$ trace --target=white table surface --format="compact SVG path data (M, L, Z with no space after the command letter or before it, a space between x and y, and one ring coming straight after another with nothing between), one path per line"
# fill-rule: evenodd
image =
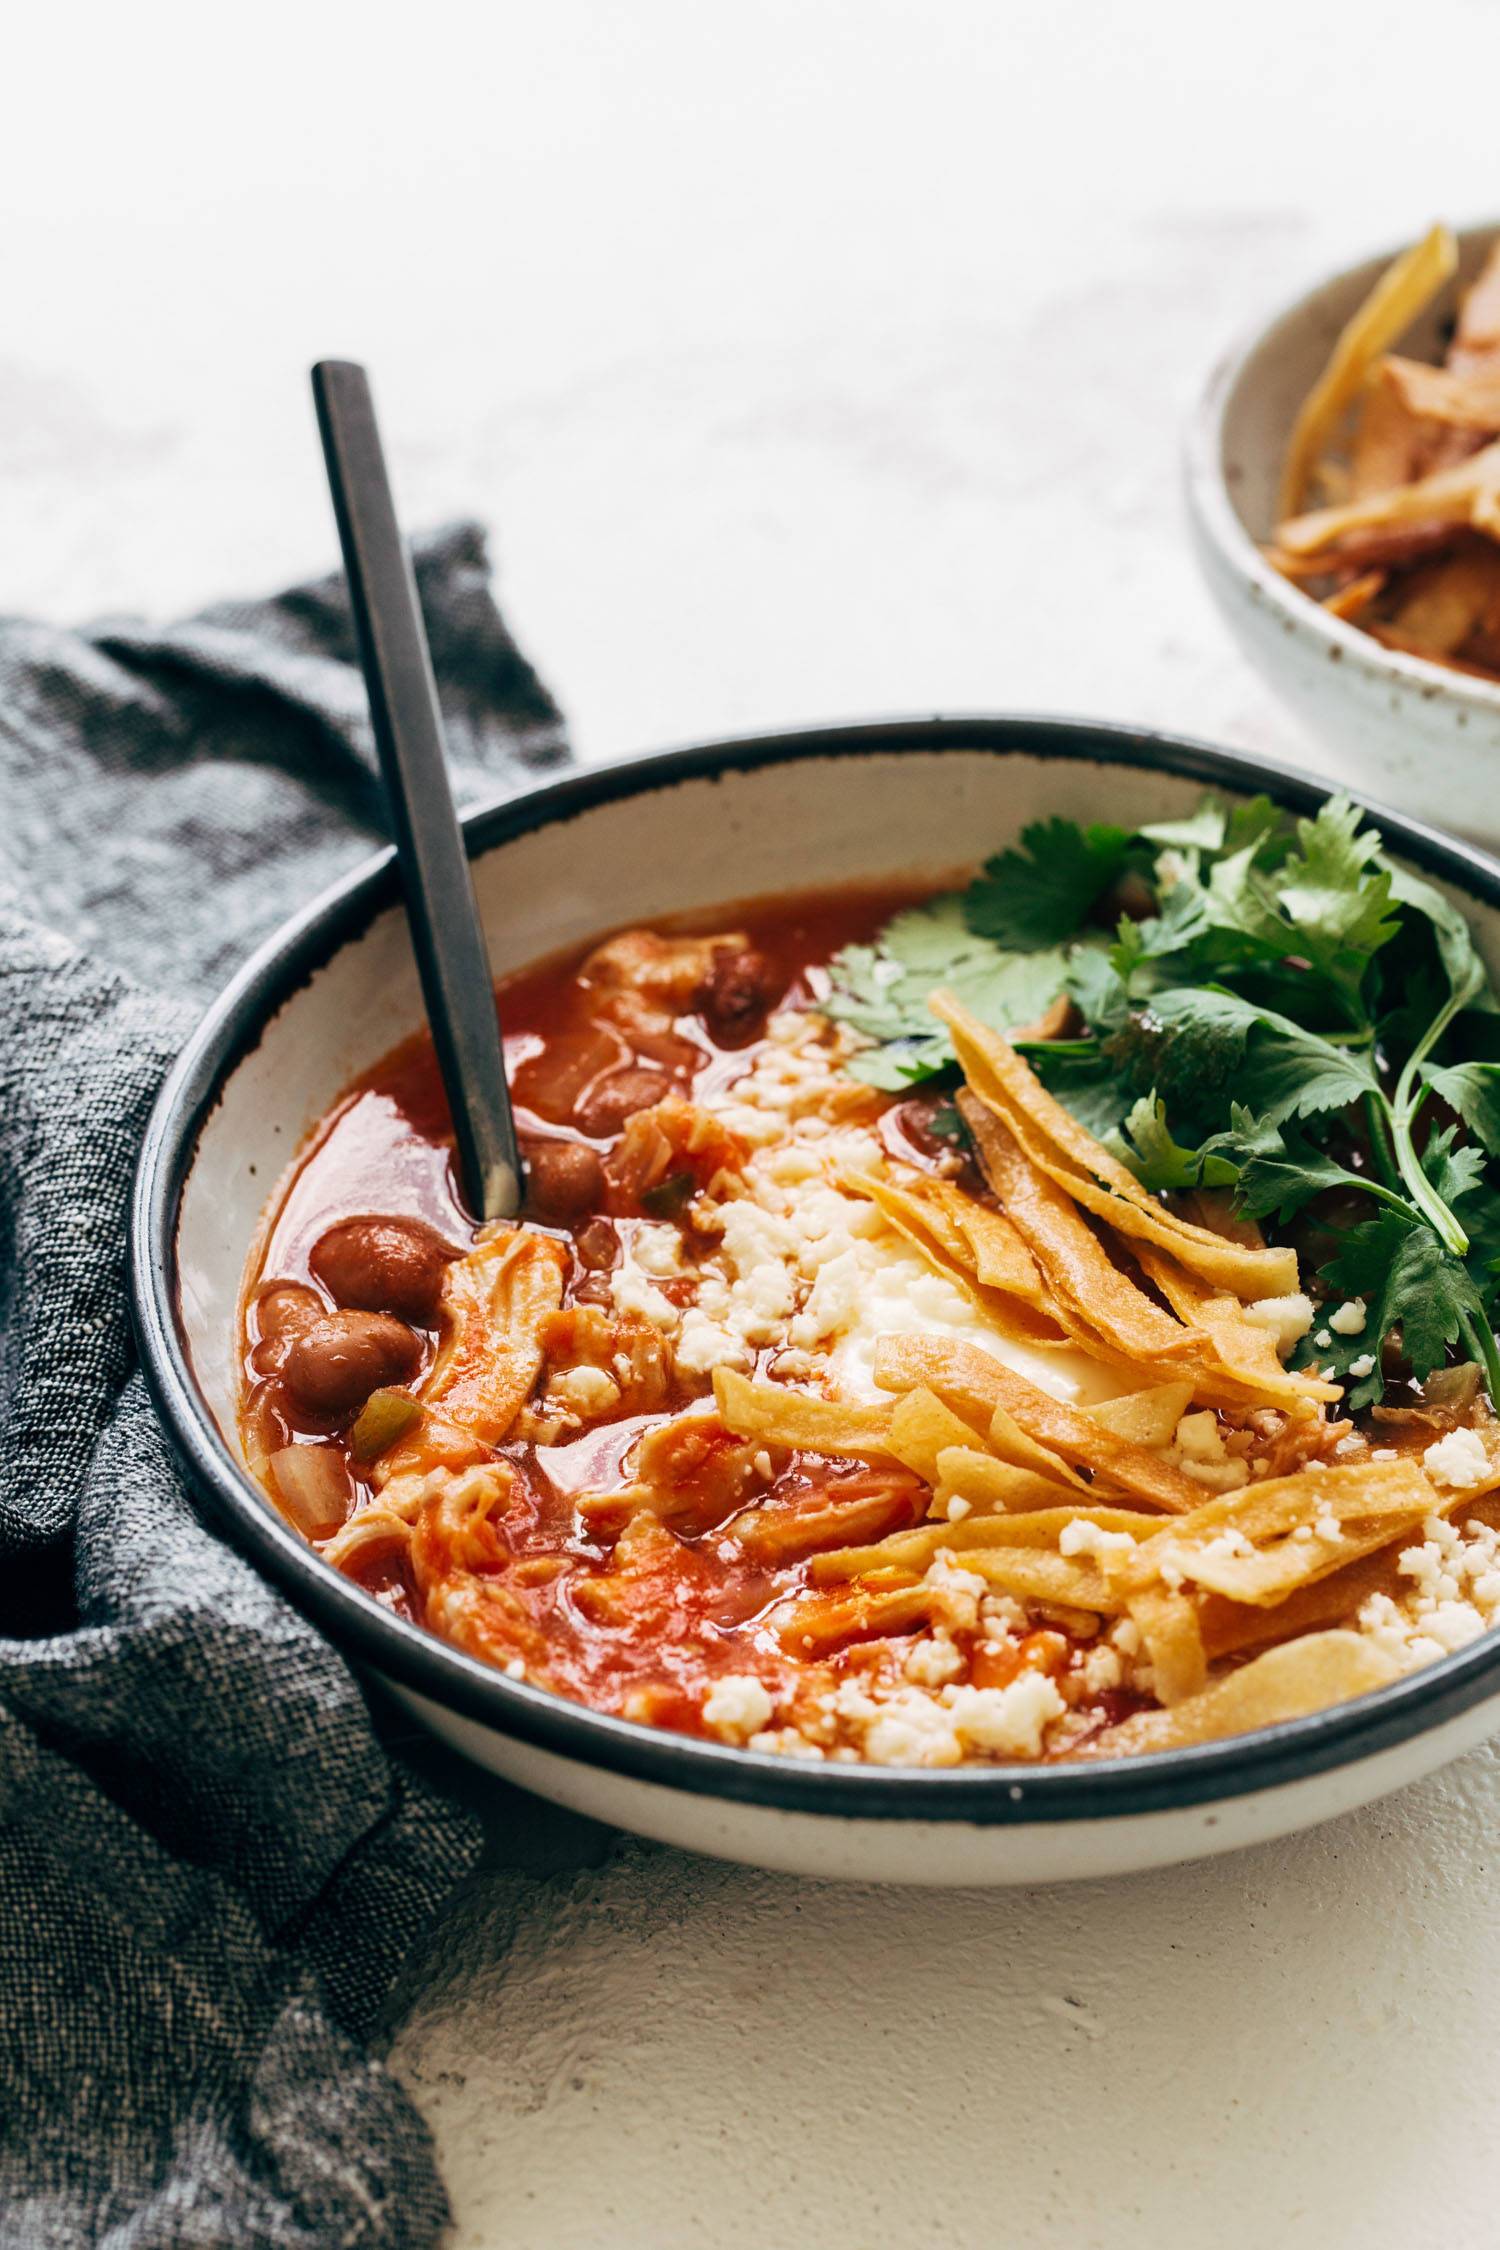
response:
M9 30L0 201L8 321L0 350L0 609L164 611L330 565L334 553L304 378L314 356L345 352L374 365L409 520L476 511L495 526L505 607L593 761L701 734L872 712L1043 706L1162 723L1315 766L1318 756L1233 654L1197 583L1177 505L1179 425L1214 350L1270 296L1370 245L1494 209L1496 9L1481 0L1264 0L1253 12L1163 0L531 0L364 11L272 0L251 13L149 4L30 12ZM1315 1835L1216 1863L1080 1890L946 1895L809 1887L618 1840L496 1788L489 1870L436 1930L393 2055L439 2137L464 2250L707 2250L1048 2243L1083 2250L1494 2244L1500 2122L1500 1923L1491 1900L1500 1764L1489 1749L1403 1796Z

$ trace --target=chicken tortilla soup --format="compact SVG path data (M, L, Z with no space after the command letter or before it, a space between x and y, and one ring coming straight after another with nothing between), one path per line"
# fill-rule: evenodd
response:
M392 1051L318 1124L280 1187L249 1263L242 1305L243 1451L269 1499L329 1562L390 1608L509 1676L638 1723L792 1758L936 1767L1145 1753L1241 1732L1377 1688L1500 1622L1500 1365L1493 1328L1500 1267L1500 1011L1464 920L1441 894L1389 861L1363 815L1334 799L1312 820L1207 799L1190 818L1139 830L1044 821L964 882L764 899L705 920L627 929L505 981L497 994L528 1177L521 1222L477 1230L456 1197L446 1104L425 1034Z

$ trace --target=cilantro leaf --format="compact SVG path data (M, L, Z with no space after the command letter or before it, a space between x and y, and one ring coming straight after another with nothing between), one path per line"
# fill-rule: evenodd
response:
M1344 797L1328 799L1313 820L1297 823L1298 850L1287 858L1271 884L1279 911L1314 951L1314 958L1330 963L1347 955L1368 957L1395 936L1399 924L1392 912L1392 873L1381 861L1381 838L1377 830L1360 826L1364 815Z
M1132 1102L1132 1091L1108 1056L1092 1043L1063 1043L1056 1048L1040 1047L1029 1051L1026 1058L1044 1085L1083 1127L1101 1141L1107 1141L1121 1125Z
M1228 815L1224 802L1210 793L1205 793L1194 813L1183 819L1146 825L1138 833L1155 845L1180 851L1199 851L1213 854L1223 850L1226 836Z
M1001 1030L1034 1023L1063 989L1069 957L1060 949L1021 954L1003 950L967 928L959 894L949 894L897 915L884 930L879 946L848 946L832 962L827 1014L878 1043L849 1062L850 1073L884 1091L898 1091L946 1069L955 1060L948 1031L931 1013L930 994L944 985L980 1020Z
M1466 917L1434 887L1406 869L1388 863L1391 897L1395 904L1412 909L1430 924L1439 957L1451 991L1467 995L1469 1005L1489 999L1487 974L1476 950Z
M1234 1097L1271 1125L1347 1107L1371 1091L1377 1081L1360 1051L1340 1047L1282 1016L1221 988L1179 988L1154 995L1111 1043L1111 1052L1134 1065L1139 1083L1141 1063L1149 1062L1174 1116L1179 1096L1185 1114L1201 1115L1218 1105L1220 1116Z
M1403 1354L1419 1382L1444 1363L1450 1348L1487 1320L1479 1292L1466 1266L1446 1252L1434 1233L1414 1215L1384 1209L1376 1218L1353 1227L1342 1237L1338 1254L1321 1271L1333 1291L1364 1298L1370 1309L1364 1331L1352 1340L1321 1327L1313 1332L1330 1336L1326 1346L1307 1338L1298 1353L1299 1364L1319 1364L1347 1383L1344 1407L1356 1410L1373 1402L1381 1393L1380 1349L1387 1337L1399 1327ZM1366 1376L1349 1379L1349 1366L1372 1354L1375 1364Z
M1204 1153L1217 1155L1236 1169L1236 1206L1250 1218L1284 1223L1320 1193L1334 1188L1366 1185L1361 1179L1292 1130L1279 1127L1236 1103L1230 1130L1204 1144Z
M1490 1155L1500 1155L1500 1064L1473 1062L1442 1069L1431 1069L1424 1074L1427 1084L1467 1125Z
M1421 1168L1443 1201L1451 1206L1474 1190L1484 1178L1485 1164L1483 1152L1472 1145L1454 1146L1458 1127L1451 1125L1431 1135L1421 1157Z
M1232 1186L1238 1176L1238 1166L1207 1146L1194 1151L1176 1144L1167 1126L1165 1106L1154 1093L1135 1102L1118 1133L1110 1137L1113 1150L1132 1169L1145 1187L1154 1192Z
M1130 831L1104 824L1080 827L1077 823L1056 817L1025 828L1020 850L1010 849L991 858L964 896L968 925L975 933L1019 952L1051 947L1076 934L1095 904L1126 867L1132 842Z
M1079 947L1070 962L1064 987L1088 1025L1095 1029L1115 1031L1123 1027L1129 1014L1129 995L1126 982L1117 966L1118 946L1107 953L1095 947Z

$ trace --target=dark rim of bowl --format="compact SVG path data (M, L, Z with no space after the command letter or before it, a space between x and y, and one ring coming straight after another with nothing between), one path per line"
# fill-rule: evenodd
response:
M232 1070L258 1043L265 1023L338 951L399 897L391 852L382 852L324 894L257 951L203 1018L170 1071L154 1108L139 1159L131 1213L131 1304L146 1379L193 1488L215 1523L341 1648L391 1681L467 1719L547 1753L677 1791L802 1814L992 1825L1127 1817L1187 1808L1290 1783L1384 1752L1473 1708L1500 1686L1500 1632L1362 1698L1246 1735L1181 1750L1092 1763L915 1769L805 1763L678 1736L605 1715L506 1676L390 1612L328 1565L274 1512L221 1438L193 1377L176 1315L175 1242L180 1200L199 1134ZM853 723L705 743L579 772L473 811L464 823L472 854L623 798L782 763L906 751L1028 755L1162 772L1242 795L1265 791L1294 812L1313 812L1330 792L1313 779L1181 737L1114 724L1047 717L976 715ZM1377 805L1369 806L1391 848L1403 858L1500 911L1500 862Z

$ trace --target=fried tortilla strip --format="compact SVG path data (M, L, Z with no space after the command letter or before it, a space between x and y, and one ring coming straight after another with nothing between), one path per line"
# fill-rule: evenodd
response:
M1372 389L1364 418L1367 422L1378 400L1397 401L1411 415L1459 429L1492 435L1500 431L1500 367L1493 360L1468 375L1405 358L1388 357L1381 363L1379 387ZM1404 481L1400 475L1386 479L1387 485Z
M1267 559L1286 577L1299 584L1327 575L1330 570L1400 570L1449 550L1463 532L1463 525L1443 521L1380 526L1348 534L1323 554L1297 555L1273 546L1266 550Z
M1419 458L1424 431L1417 413L1388 378L1393 362L1386 359L1365 391L1350 440L1348 499L1358 500L1412 480L1425 466Z
M1440 1494L1413 1460L1320 1465L1210 1499L1133 1550L1110 1554L1104 1566L1128 1594L1161 1582L1174 1589L1186 1581L1241 1602L1272 1603L1354 1558L1353 1537L1344 1527L1367 1527L1372 1547L1392 1537L1400 1520L1415 1524L1454 1505L1458 1495Z
M1004 1407L996 1406L987 1418L989 1447L999 1461L1066 1484L1082 1486L1083 1481L1055 1449L1041 1442L1027 1431Z
M1001 1119L1033 1164L1077 1203L1124 1235L1157 1243L1213 1285L1248 1300L1287 1294L1298 1286L1296 1253L1291 1249L1250 1248L1176 1216L1149 1194L1126 1166L1099 1143L1050 1095L1008 1040L979 1023L949 992L932 995L932 1011L948 1024L957 1055L972 1093Z
M818 1555L811 1564L810 1575L814 1585L840 1581L891 1568L920 1572L942 1551L963 1555L971 1548L1056 1549L1063 1529L1075 1521L1086 1521L1107 1532L1143 1539L1159 1529L1160 1517L1112 1507L1065 1505L1030 1513L971 1517L960 1522L896 1532L877 1542Z
M1171 1709L1142 1712L1095 1737L1078 1755L1094 1757L1149 1754L1247 1732L1295 1718L1383 1687L1399 1675L1394 1661L1358 1633L1333 1631L1308 1635L1273 1649Z
M1282 1367L1266 1330L1244 1320L1238 1299L1217 1293L1141 1241L1133 1246L1150 1279L1159 1282L1158 1266L1181 1278L1182 1288L1167 1292L1174 1319L1119 1270L1064 1191L1032 1166L1001 1120L970 1094L960 1094L958 1103L978 1147L986 1176L1027 1240L1076 1339L1099 1356L1145 1374L1188 1376L1190 1393L1219 1406L1338 1396L1315 1377L1288 1374Z
M1087 1409L1091 1417L1118 1436L1152 1449L1165 1448L1172 1443L1178 1424L1192 1403L1193 1385L1189 1379L1160 1385L1096 1404Z
M1500 243L1491 248L1478 275L1462 297L1452 342L1447 355L1447 367L1457 375L1472 375L1500 360Z
M1412 1462L1313 1468L1212 1500L1133 1548L1112 1548L1100 1557L1102 1572L1139 1628L1155 1671L1156 1693L1167 1706L1199 1693L1207 1678L1207 1646L1201 1623L1204 1592L1269 1606L1390 1539L1394 1520L1413 1525L1431 1510L1438 1496ZM1361 1527L1351 1534L1343 1527L1352 1522Z
M1199 1628L1209 1662L1252 1648L1286 1640L1295 1635L1352 1622L1365 1601L1377 1592L1400 1593L1403 1583L1398 1570L1400 1556L1412 1543L1411 1529L1404 1529L1392 1540L1386 1527L1382 1545L1342 1565L1272 1605L1238 1602L1209 1593L1197 1606Z
M714 1396L720 1419L734 1435L831 1457L882 1460L893 1458L891 1442L891 1410L881 1405L833 1401L777 1384L756 1384L734 1371L720 1366L713 1373Z
M1155 1692L1162 1705L1175 1705L1201 1692L1207 1681L1207 1658L1199 1624L1197 1604L1186 1595L1160 1584L1149 1585L1125 1598L1119 1574L1110 1571L1108 1556L1102 1559L1103 1575L1139 1630L1153 1668Z
M996 1229L979 1229L983 1242L982 1254L945 1199L931 1191L942 1182L908 1187L873 1174L840 1174L839 1185L875 1203L892 1227L913 1244L933 1266L963 1290L1000 1332L1051 1348L1069 1343L1067 1328L1049 1307L1042 1279L1019 1235L998 1216ZM991 1272L1006 1271L1008 1280L991 1286L979 1274L980 1255Z
M977 1145L985 1176L1046 1279L1063 1320L1076 1339L1128 1367L1154 1367L1193 1356L1197 1342L1123 1273L1081 1216L1071 1196L1031 1163L1003 1119L972 1094L960 1093L957 1105Z
M1302 505L1313 468L1376 362L1387 352L1456 269L1457 249L1448 228L1438 225L1388 267L1339 335L1323 373L1304 401L1293 427L1283 469L1278 512L1283 518L1293 516Z
M1331 1404L1343 1396L1340 1387L1315 1375L1290 1371L1281 1365L1270 1331L1246 1319L1241 1303L1231 1294L1216 1292L1171 1256L1143 1242L1136 1242L1135 1253L1145 1275L1163 1294L1173 1311L1210 1340L1216 1365L1228 1379L1227 1397L1222 1390L1216 1403L1291 1403L1302 1399Z
M1460 649L1500 596L1500 549L1472 544L1412 575L1388 620L1389 629L1411 646L1438 656L1452 656Z
M1060 1460L1054 1475L997 1458L969 1445L946 1448L939 1458L931 1514L943 1520L963 1520L972 1507L1022 1513L1055 1508L1074 1496L1088 1493L1089 1487Z
M1198 1503L1202 1491L1168 1461L1115 1435L1082 1410L1062 1404L983 1351L971 1346L916 1336L882 1337L876 1349L875 1379L883 1389L901 1392L922 1384L970 1415L1002 1410L1027 1436L1074 1464L1170 1513L1186 1513Z
M1043 1605L1056 1605L1096 1614L1118 1613L1125 1606L1121 1598L1108 1584L1094 1564L1043 1549L1015 1548L980 1548L965 1550L961 1567L982 1577L990 1587L1021 1600Z
M1491 533L1490 512L1500 480L1500 441L1495 441L1454 466L1439 469L1413 483L1346 504L1286 520L1277 526L1276 545L1295 556L1326 554L1352 533L1404 524L1472 525Z
M1350 622L1358 620L1383 591L1387 582L1387 572L1372 569L1356 577L1325 598L1321 605L1331 615Z
M981 1433L946 1406L933 1392L920 1386L899 1398L890 1416L890 1450L896 1459L934 1488L938 1480L938 1457L944 1449L973 1447Z

